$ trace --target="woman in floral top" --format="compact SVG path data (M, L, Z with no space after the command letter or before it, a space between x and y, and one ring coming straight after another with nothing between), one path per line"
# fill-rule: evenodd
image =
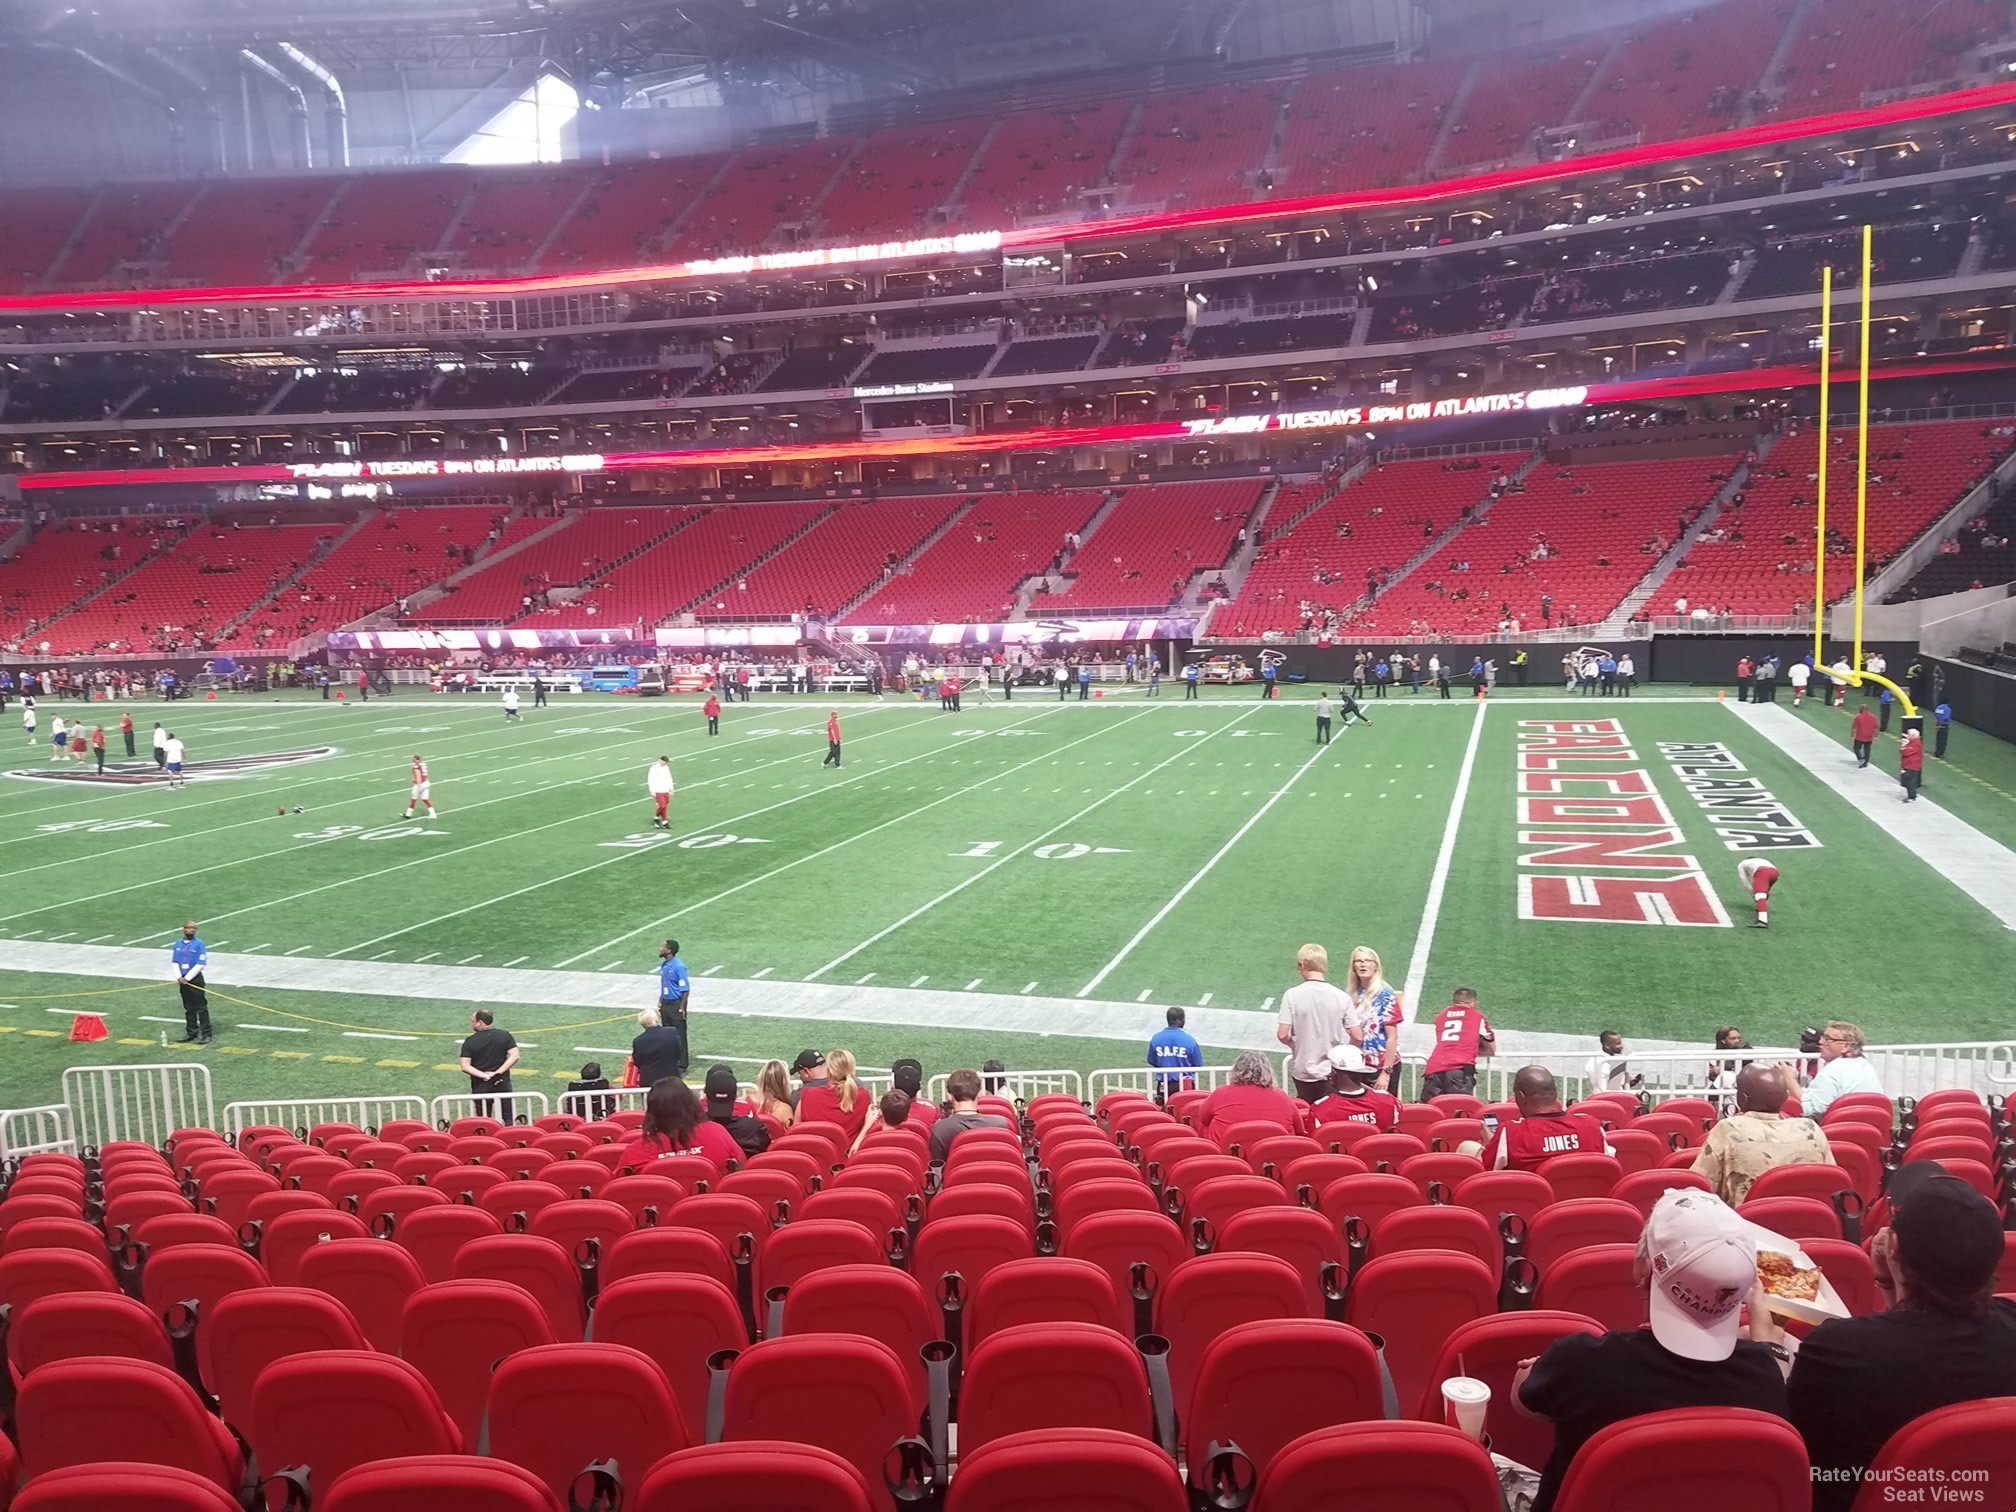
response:
M1404 1016L1403 995L1385 981L1379 952L1364 944L1353 949L1343 987L1351 1002L1346 1021L1351 1036L1381 1070L1375 1086L1382 1091L1390 1090L1399 1062L1396 1031Z

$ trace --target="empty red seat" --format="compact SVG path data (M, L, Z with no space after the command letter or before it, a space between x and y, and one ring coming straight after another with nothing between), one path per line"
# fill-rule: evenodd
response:
M1523 1254L1544 1271L1553 1261L1574 1250L1597 1244L1636 1244L1646 1221L1633 1205L1608 1197L1590 1197L1558 1201L1538 1211L1528 1228Z
M23 1489L11 1502L11 1512L104 1512L107 1508L146 1507L151 1512L240 1512L240 1502L201 1474L168 1466L122 1461L80 1465L44 1473ZM4 1483L11 1488L14 1476L7 1472ZM0 1465L0 1471L11 1471L10 1465ZM11 1450L0 1452L3 1459Z
M111 1444L126 1461L181 1468L230 1493L238 1492L245 1466L237 1444L226 1425L207 1411L194 1389L171 1369L135 1359L88 1358L51 1362L25 1379L16 1404L16 1420L22 1447L22 1470L30 1480L66 1467L101 1465Z
M1033 1237L1036 1223L1034 1201L1025 1173L1018 1173L1012 1181L969 1180L959 1185L948 1185L930 1201L929 1220L935 1222L955 1217L990 1216L1007 1218L1025 1228Z
M615 1203L627 1210L635 1224L644 1224L648 1212L653 1223L662 1223L676 1204L685 1196L685 1188L676 1181L653 1174L649 1175L618 1176L602 1189L598 1199Z
M1608 1132L1606 1138L1623 1173L1627 1174L1656 1168L1668 1149L1666 1142L1650 1131L1627 1128L1618 1128Z
M1644 1218L1648 1218L1659 1197L1667 1190L1686 1189L1709 1191L1713 1189L1707 1178L1691 1171L1657 1168L1643 1171L1627 1171L1611 1192L1611 1199L1630 1203Z
M1821 1270L1852 1316L1860 1316L1880 1310L1882 1304L1876 1287L1871 1256L1862 1246L1836 1236L1806 1238L1798 1241L1801 1249ZM2016 1252L2016 1243L2011 1243L2012 1252Z
M701 1276L681 1274L642 1274L604 1285L593 1316L594 1341L627 1345L645 1354L660 1367L695 1439L706 1426L709 1383L708 1358L721 1350L739 1350L748 1344L748 1333L732 1291L727 1284ZM865 1327L876 1319L867 1317L860 1326Z
M301 1259L309 1248L330 1239L368 1239L368 1231L358 1217L325 1207L317 1209L281 1213L269 1219L253 1220L259 1224L259 1259L273 1285L298 1285Z
M726 1441L788 1439L832 1450L855 1468L870 1489L871 1506L893 1512L897 1504L882 1478L882 1464L894 1445L914 1431L909 1388L900 1362L887 1344L858 1336L818 1334L765 1339L745 1348L731 1367L726 1387L722 1438Z
M1047 1512L1185 1512L1189 1502L1175 1463L1158 1445L1121 1431L1090 1429L1022 1433L998 1438L963 1457L946 1504L946 1512L1023 1512L1040 1506Z
M159 1315L180 1304L194 1305L198 1315L197 1352L204 1380L215 1389L206 1339L199 1321L209 1315L222 1298L242 1290L264 1288L270 1283L262 1266L241 1250L215 1245L201 1244L175 1247L149 1255L141 1273L142 1300Z
M338 1239L313 1246L302 1255L299 1268L299 1284L330 1294L345 1305L372 1348L390 1353L398 1349L403 1310L408 1299L425 1284L421 1271L406 1250L391 1242L374 1239Z
M1697 1512L1704 1507L1742 1508L1744 1512L1808 1512L1812 1497L1812 1475L1802 1438L1782 1417L1740 1408L1686 1408L1653 1413L1619 1422L1598 1432L1581 1447L1563 1476L1554 1505L1557 1512Z
M117 1291L109 1260L103 1253L90 1254L68 1249L47 1250L31 1249L0 1256L0 1302L18 1316L27 1304L41 1297L78 1292L111 1293Z
M969 1356L988 1336L1007 1327L1078 1321L1108 1328L1131 1337L1131 1309L1106 1272L1090 1261L1060 1256L1019 1258L993 1267L972 1293L961 1340Z
M1132 1296L1132 1272L1137 1263L1146 1267L1156 1289L1165 1288L1178 1269L1190 1260L1194 1252L1176 1224L1158 1213L1120 1211L1093 1215L1078 1221L1063 1240L1063 1253L1098 1264L1113 1281L1116 1289L1123 1297Z
M275 1360L291 1355L328 1350L362 1350L369 1347L355 1321L341 1303L323 1292L308 1288L270 1286L236 1292L220 1300L199 1325L205 1379L212 1385L225 1421L241 1426L250 1422L253 1389L261 1373Z
M1754 1202L1746 1198L1741 1207L1741 1214L1745 1219L1786 1239L1801 1243L1809 1239L1838 1239L1843 1237L1839 1215L1830 1204L1816 1197L1767 1197Z
M635 1219L623 1205L600 1198L584 1199L577 1198L563 1201L543 1209L532 1218L529 1233L553 1240L572 1258L580 1259L586 1253L584 1246L591 1240L595 1243L598 1260L607 1256L619 1238L636 1229Z
M716 1280L733 1292L737 1284L736 1268L723 1244L714 1235L695 1229L664 1227L637 1230L617 1241L598 1269L599 1286L605 1291L615 1281L641 1275L662 1274L694 1274Z
M1445 1339L1460 1326L1496 1311L1498 1280L1495 1270L1472 1256L1450 1252L1421 1251L1388 1255L1367 1261L1352 1280L1346 1311L1347 1322L1385 1339L1385 1357L1402 1404L1416 1400Z
M388 1457L461 1453L462 1439L427 1380L415 1366L384 1352L327 1351L287 1356L268 1366L257 1378L247 1436L263 1475L291 1467L306 1467L313 1485L325 1485L352 1467Z
M1554 1439L1553 1423L1521 1413L1511 1397L1511 1383L1522 1361L1535 1358L1557 1339L1573 1334L1599 1335L1604 1331L1597 1321L1577 1314L1531 1310L1489 1314L1461 1325L1444 1340L1437 1357L1430 1367L1418 1401L1401 1400L1402 1411L1421 1421L1443 1422L1444 1410L1440 1387L1443 1381L1461 1373L1482 1381L1492 1390L1485 1424L1495 1451L1527 1466L1543 1466L1551 1452Z
M427 1283L449 1280L454 1276L454 1263L462 1248L472 1240L502 1234L501 1221L479 1208L453 1202L444 1207L419 1209L409 1214L395 1227L391 1240L410 1255Z
M927 1223L920 1232L909 1268L929 1290L937 1290L946 1274L959 1273L970 1295L993 1266L1030 1255L1034 1249L1030 1234L1012 1220L991 1216L954 1217Z
M426 1377L466 1444L475 1445L495 1363L515 1353L555 1342L551 1327L537 1300L522 1288L504 1280L447 1280L424 1286L407 1300L402 1319L399 1354Z
M882 1503L870 1501L866 1479L850 1461L827 1449L791 1441L775 1440L698 1445L661 1459L646 1474L637 1492L636 1512L771 1512L788 1507L797 1512L866 1512Z
M1059 1234L1067 1239L1078 1223L1091 1216L1106 1212L1125 1211L1156 1213L1161 1211L1150 1188L1136 1175L1086 1181L1057 1192L1054 1198L1052 1218Z
M1259 1209L1287 1206L1289 1199L1279 1184L1270 1179L1250 1174L1212 1178L1184 1191L1183 1215L1186 1226L1204 1223L1204 1234L1213 1238L1224 1225L1240 1214Z
M774 1288L790 1288L806 1275L831 1266L887 1263L882 1239L864 1225L843 1219L809 1219L783 1225L771 1233L763 1253L759 1284L766 1297Z
M1370 1174L1370 1168L1356 1157L1348 1154L1326 1152L1298 1157L1280 1170L1279 1177L1286 1192L1300 1200L1301 1189L1307 1187L1311 1199L1319 1198L1323 1190L1331 1184L1347 1176Z
M1325 1266L1340 1267L1334 1274L1339 1285L1347 1258L1343 1237L1320 1213L1308 1208L1282 1206L1250 1209L1229 1219L1220 1231L1215 1248L1220 1251L1268 1254L1287 1262L1302 1280L1312 1317L1323 1310Z
M1481 1161L1475 1156L1450 1152L1438 1152L1409 1157L1398 1165L1395 1173L1414 1183L1424 1196L1429 1196L1431 1187L1439 1187L1451 1194L1461 1181L1484 1170Z
M1302 1280L1287 1262L1270 1256L1216 1252L1195 1257L1165 1281L1156 1305L1156 1331L1168 1340L1170 1381L1176 1403L1188 1401L1194 1389L1196 1374L1209 1347L1221 1334L1254 1322L1313 1317Z
M1205 1349L1191 1397L1179 1407L1188 1463L1198 1465L1210 1444L1238 1445L1259 1473L1283 1447L1306 1432L1339 1423L1383 1419L1384 1409L1378 1357L1371 1340L1358 1328L1319 1318L1254 1322L1220 1335Z
M2011 1505L2016 1493L2016 1397L1998 1397L1958 1403L1923 1414L1892 1434L1870 1467L1870 1475L1854 1501L1854 1512L1877 1512L1896 1505L1899 1486L1962 1486L1981 1493L1979 1504L1992 1507Z
M1274 1456L1254 1487L1253 1512L1333 1512L1342 1504L1358 1512L1502 1512L1503 1500L1491 1455L1461 1432L1439 1424L1395 1421L1351 1423L1318 1429L1293 1441Z
M1540 1167L1539 1173L1548 1184L1556 1200L1562 1201L1610 1196L1624 1171L1613 1157L1600 1154L1567 1154L1547 1159Z
M122 1293L77 1292L53 1294L30 1302L13 1321L8 1340L15 1361L23 1374L56 1360L101 1356L138 1359L170 1368L175 1362L161 1318L142 1303Z
M1370 1232L1388 1213L1404 1208L1423 1204L1426 1200L1421 1190L1405 1178L1391 1172L1349 1176L1329 1184L1319 1197L1318 1208L1341 1231L1354 1218Z
M529 1234L506 1234L471 1240L459 1249L455 1262L455 1279L478 1279L513 1283L528 1292L544 1311L556 1343L579 1342L583 1336L585 1306L579 1272L572 1260L554 1241Z
M1830 1204L1836 1192L1855 1189L1855 1179L1841 1166L1830 1164L1777 1165L1763 1172L1751 1185L1744 1195L1744 1206L1755 1200L1786 1197L1811 1197Z
M315 1495L315 1506L322 1512L409 1512L418 1507L432 1512L564 1512L566 1505L526 1470L501 1460L464 1455L430 1455L393 1458L353 1467Z
M1555 1200L1554 1189L1537 1173L1506 1170L1493 1170L1465 1179L1453 1194L1454 1205L1472 1208L1482 1213L1495 1227L1501 1226L1504 1214L1515 1213L1529 1225L1539 1210Z
M962 1376L959 1429L962 1456L1006 1435L1047 1429L1106 1428L1152 1439L1154 1424L1148 1376L1137 1348L1119 1332L1093 1324L1064 1322L997 1329L971 1350Z
M1623 1331L1639 1328L1647 1322L1647 1297L1634 1277L1635 1245L1614 1244L1592 1246L1566 1254L1541 1273L1535 1295L1536 1308L1581 1314L1599 1321L1606 1329Z
M784 1306L783 1331L787 1334L856 1333L883 1341L893 1348L911 1386L913 1411L921 1416L927 1404L928 1373L922 1350L942 1335L940 1315L915 1278L888 1265L837 1266L810 1274L792 1288ZM740 1339L720 1347L739 1347ZM704 1377L697 1383L704 1392Z
M1369 1255L1375 1257L1419 1250L1446 1250L1473 1256L1495 1269L1502 1260L1502 1242L1496 1228L1480 1213L1468 1207L1424 1205L1396 1210L1380 1220L1370 1234Z
M763 1249L771 1230L770 1218L751 1198L729 1194L704 1193L684 1198L669 1216L661 1218L661 1225L698 1230L716 1238L731 1257L744 1250L751 1254L759 1271Z
M579 1473L591 1463L612 1459L625 1481L638 1477L661 1456L687 1447L691 1437L663 1372L648 1355L618 1343L543 1344L511 1355L498 1363L492 1376L487 1407L490 1455L530 1470L556 1497L563 1497Z

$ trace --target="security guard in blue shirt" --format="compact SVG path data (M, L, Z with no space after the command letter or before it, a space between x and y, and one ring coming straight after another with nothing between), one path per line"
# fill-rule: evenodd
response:
M180 1043L209 1044L212 1039L212 1027L205 987L204 969L207 963L207 947L198 934L196 921L188 920L182 927L182 937L174 943L171 953L185 1018L185 1035Z
M1935 739L1934 756L1941 759L1945 758L1952 719L1952 711L1949 703L1941 702L1934 707Z
M1192 662L1185 665L1182 673L1185 683L1185 701L1197 699L1200 673L1199 664Z
M1194 1079L1181 1074L1185 1069L1201 1067L1204 1062L1198 1042L1184 1028L1186 1017L1183 1007L1170 1007L1166 1016L1167 1027L1150 1038L1147 1050L1147 1064L1158 1072L1155 1079L1157 1094L1165 1097L1194 1084Z
M682 1025L686 1019L690 987L690 976L686 965L679 957L679 942L675 939L666 939L661 949L659 1010L662 1018L669 1023L675 1016Z

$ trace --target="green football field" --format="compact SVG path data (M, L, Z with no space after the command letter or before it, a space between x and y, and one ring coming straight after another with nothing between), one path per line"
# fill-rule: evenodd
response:
M201 1057L220 1099L457 1090L453 1048L480 1002L530 1046L520 1084L556 1088L591 1057L616 1070L638 1009L654 1001L657 944L676 935L694 975L694 1058L751 1060L843 1043L870 1067L914 1053L933 1071L998 1055L1015 1068L1133 1066L1166 1005L1182 1004L1219 1061L1270 1018L1302 941L1377 947L1412 1016L1470 984L1502 1030L1699 1042L1730 1021L1769 1045L1828 1015L1857 1018L1878 1042L2006 1038L2003 985L2016 970L2011 931L1984 905L1705 689L1649 688L1627 702L1504 690L1487 706L1402 695L1369 706L1373 722L1314 744L1313 690L1214 690L1187 704L1171 686L1155 701L1130 688L1088 703L1027 695L943 714L932 700L847 701L843 767L823 768L825 701L783 697L731 706L711 739L693 700L568 696L509 725L495 700L408 692L361 707L289 695L130 705L143 734L163 716L186 742L196 776L183 790L20 775L57 770L8 710L0 808L0 1108L56 1101L63 1067ZM1767 852L1783 872L1769 933L1752 930L1732 851L1681 766L1706 761L1740 777L1810 843ZM2016 844L2016 752L1962 728L1948 763L1930 763L1925 794L1995 846ZM1643 773L1640 799L1672 820L1650 859L1576 850L1604 838L1605 785L1572 779L1589 762ZM167 945L188 916L211 945L215 1044L183 1049ZM652 832L644 771L665 752L679 782L669 832ZM409 755L427 756L440 816L404 821ZM1793 718L1833 743L1825 758L1845 764L1846 714L1810 706ZM73 1046L70 1014L100 1012L110 1037ZM1520 767L1565 749L1550 796ZM1652 809L1629 807L1612 815L1644 842Z

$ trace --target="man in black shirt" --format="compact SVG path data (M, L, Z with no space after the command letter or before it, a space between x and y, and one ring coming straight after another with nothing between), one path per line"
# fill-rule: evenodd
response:
M1893 1174L1887 1191L1892 1219L1870 1245L1878 1286L1889 1302L1886 1312L1824 1322L1797 1348L1788 1383L1790 1417L1805 1439L1814 1468L1814 1512L1848 1512L1860 1489L1860 1477L1893 1433L1924 1412L1976 1398L2016 1395L2016 1303L1992 1294L2004 1241L1997 1209L1972 1187L1929 1160L1906 1163ZM1784 1344L1781 1331L1770 1325L1766 1337Z
M739 1085L734 1070L725 1064L716 1064L709 1069L704 1082L705 1106L709 1120L722 1126L746 1155L755 1155L768 1148L771 1138L768 1128L756 1117L737 1108Z
M1649 1287L1649 1329L1563 1337L1518 1369L1511 1389L1516 1409L1555 1424L1555 1446L1545 1466L1532 1512L1549 1512L1574 1454L1599 1431L1617 1422L1666 1409L1697 1406L1742 1407L1787 1416L1784 1379L1771 1346L1739 1338L1740 1309L1756 1284L1756 1254L1749 1228L1717 1196L1695 1190L1674 1190L1658 1201L1639 1240L1636 1273L1640 1285Z
M470 1079L472 1093L477 1094L473 1109L478 1116L491 1116L492 1102L484 1094L507 1093L512 1090L511 1071L520 1058L518 1046L510 1032L494 1027L494 1016L490 1010L478 1009L471 1014L471 1033L461 1044L459 1067ZM513 1102L507 1097L498 1100L496 1116L507 1125L513 1118Z
M688 1043L683 1023L677 1020L665 1021L657 1009L646 1009L637 1016L641 1032L632 1040L631 1057L637 1071L638 1085L647 1089L667 1077L683 1077L688 1065Z

